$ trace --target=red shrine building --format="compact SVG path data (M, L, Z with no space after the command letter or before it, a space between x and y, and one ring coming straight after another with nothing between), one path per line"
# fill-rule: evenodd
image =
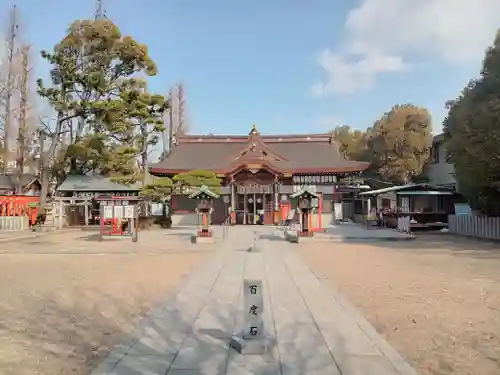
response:
M295 208L296 204L290 196L294 193L305 188L316 193L319 197L314 199L310 228L319 228L330 223L333 203L338 201L337 187L337 179L360 174L368 167L368 163L345 160L331 134L277 135L261 135L254 125L248 135L235 136L231 135L182 135L177 137L170 153L164 160L150 166L151 175L172 177L177 174L193 170L209 170L215 172L222 181L222 194L214 203L212 218L214 224L221 223L230 212L232 224L277 224L286 218L289 211ZM197 203L189 199L187 195L175 194L172 197L172 207L175 215L194 213Z

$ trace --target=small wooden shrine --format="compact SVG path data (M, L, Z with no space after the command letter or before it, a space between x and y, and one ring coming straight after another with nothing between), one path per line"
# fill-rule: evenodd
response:
M213 211L213 200L218 198L220 196L213 192L206 186L203 186L189 196L190 199L194 199L198 201L196 210L201 217L201 228L197 231L196 236L198 238L202 237L207 238L205 237L212 238L212 233L209 229L211 221L211 214Z
M311 237L314 235L314 231L310 230L310 214L313 208L313 199L318 199L319 195L312 191L307 188L304 188L291 195L291 199L297 199L297 207L299 208L301 215L301 229L296 233L300 237Z

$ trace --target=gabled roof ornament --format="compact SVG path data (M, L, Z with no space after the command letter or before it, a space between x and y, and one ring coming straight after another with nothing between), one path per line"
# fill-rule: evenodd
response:
M253 124L250 132L249 135L256 135L260 134L257 129L255 124Z
M316 193L312 188L308 186L305 186L301 188L301 189L290 195L291 198L296 198L300 197L309 199L314 198L319 198L319 194Z
M189 195L189 198L193 199L194 198L200 198L204 199L211 198L215 199L219 197L220 196L208 188L206 185L202 185L202 186L196 189L193 193Z

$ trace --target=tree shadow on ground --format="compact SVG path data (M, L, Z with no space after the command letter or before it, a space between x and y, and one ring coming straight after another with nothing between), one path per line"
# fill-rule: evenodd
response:
M81 228L81 231L90 232L99 232L100 230L100 225L90 225L86 226L82 226Z
M135 328L124 323L130 320L131 315L127 301L102 291L98 299L109 301L106 307L81 308L94 298L82 293L77 299L83 306L62 304L55 293L52 299L32 295L26 297L26 308L36 312L22 317L22 325L4 323L0 316L0 332L18 342L26 352L19 362L13 361L5 368L0 368L3 375L25 375L19 368L36 368L39 375L65 374L86 375L111 375L176 374L171 363L178 361L180 368L187 367L183 374L198 375L224 374L232 366L240 367L255 375L265 375L286 373L305 374L314 369L316 373L328 373L327 364L311 362L319 347L325 343L310 341L307 347L298 347L297 327L292 323L279 330L283 337L277 337L273 327L267 327L271 337L281 340L292 360L285 363L279 360L277 346L273 346L269 354L263 357L241 355L228 347L231 335L240 331L238 320L242 313L239 300L235 305L229 301L214 301L209 298L197 309L191 309L190 304L182 300L179 293L183 289L176 289L166 299L150 310L144 306L131 319L137 323ZM213 328L196 330L196 320L203 307L213 319ZM220 314L229 303L232 307L230 317ZM197 352L178 349L187 345L197 348Z
M271 234L262 234L260 235L260 239L272 241L278 241L282 242L286 240L284 238L283 236L278 234L273 233Z
M89 368L93 368L107 353L107 347L121 336L122 330L120 323L128 314L127 304L111 296L107 297L117 314L113 317L104 315L97 307L93 309L85 309L74 306L65 306L58 302L56 294L52 299L32 295L26 297L26 310L31 310L29 314L19 313L18 320L8 325L1 324L0 329L2 336L10 337L14 346L23 350L24 354L18 363L12 361L6 368L2 367L0 372L5 375L24 374L27 368L37 369L37 373L46 375L60 373L85 374L90 373ZM82 304L88 296L80 296Z
M78 238L82 240L89 242L102 242L104 241L109 242L109 241L113 242L124 241L131 241L131 236L126 235L122 236L118 235L106 235L101 237L101 235L97 233L95 234L86 235Z
M210 313L215 317L214 325L222 328L196 330L193 326L195 317L188 317L171 304L175 304L174 299L155 308L129 332L124 331L119 319L107 316L96 309L91 311L83 311L58 304L56 300L36 300L36 308L40 311L33 320L24 321L24 326L31 328L22 332L23 338L17 338L28 343L23 365L32 362L40 375L60 373L103 375L132 375L176 373L172 365L175 359L179 363L177 369L186 368L182 373L191 375L224 374L230 366L244 367L254 375L280 374L289 366L288 373L304 374L311 370L310 358L315 354L315 348L325 343L313 343L307 348L294 347L297 338L294 334L295 328L292 324L285 329L287 351L293 354L293 365L280 363L277 353L276 340L266 356L243 356L228 346L234 330L234 315L229 319L219 314L216 306L209 307ZM126 315L127 305L112 296L107 297L122 317ZM16 337L20 332L13 326L0 326L3 333ZM1 370L4 375L12 375L21 373L15 363L11 363L9 368ZM195 352L184 349L179 351L180 346L187 343L199 351ZM313 364L316 370L321 373L321 364ZM238 309L234 313L242 313Z
M166 237L179 237L185 239L183 240L188 240L196 233L194 230L190 232L186 232L166 233L163 235Z
M414 240L397 241L381 240L362 240L358 241L349 239L341 242L348 244L355 244L366 245L407 252L414 252L432 254L443 254L447 253L453 256L462 257L468 257L476 259L483 259L500 260L500 242L484 240L470 237L460 236L454 234L437 232L416 232Z
M49 239L40 239L36 240L34 239L30 239L22 242L23 244L30 245L46 245L54 243L54 241L52 241Z
M239 333L242 328L238 321L242 314L241 308L234 308L230 318L219 313L227 302L223 301L205 304L203 312L211 316L214 328L196 329L196 317L188 317L179 310L172 307L176 301L171 301L162 309L154 309L153 316L145 320L147 326L142 335L128 350L114 369L116 374L145 374L147 369L153 374L187 374L194 375L231 374L236 368L240 369L244 368L247 372L256 375L270 375L286 373L305 374L314 369L318 373L327 373L332 363L312 363L318 347L325 346L318 335L316 342L309 340L309 347L300 347L296 344L299 340L297 327L293 324L288 325L280 331L287 340L282 345L286 346L289 359L286 364L279 359L276 333L273 327L267 327L267 333L271 343L268 354L262 355L241 355L229 345L233 334ZM159 358L159 362L146 363L144 359ZM187 349L189 345L197 351ZM162 315L168 313L168 320Z

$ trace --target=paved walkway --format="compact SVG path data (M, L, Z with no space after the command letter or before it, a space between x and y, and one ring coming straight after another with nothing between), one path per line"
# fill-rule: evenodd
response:
M258 243L258 252L246 252L253 241L253 230L248 227L236 227L230 229L226 240L208 261L192 274L169 299L153 310L137 329L115 348L93 375L261 375L412 375L416 374L388 344L380 338L369 324L349 307L345 301L329 286L315 276L294 251L294 245L283 241L261 239ZM229 337L243 329L242 278L262 278L264 288L264 323L267 334L275 344L268 355L241 355L228 347ZM262 234L272 234L272 228L258 228Z

